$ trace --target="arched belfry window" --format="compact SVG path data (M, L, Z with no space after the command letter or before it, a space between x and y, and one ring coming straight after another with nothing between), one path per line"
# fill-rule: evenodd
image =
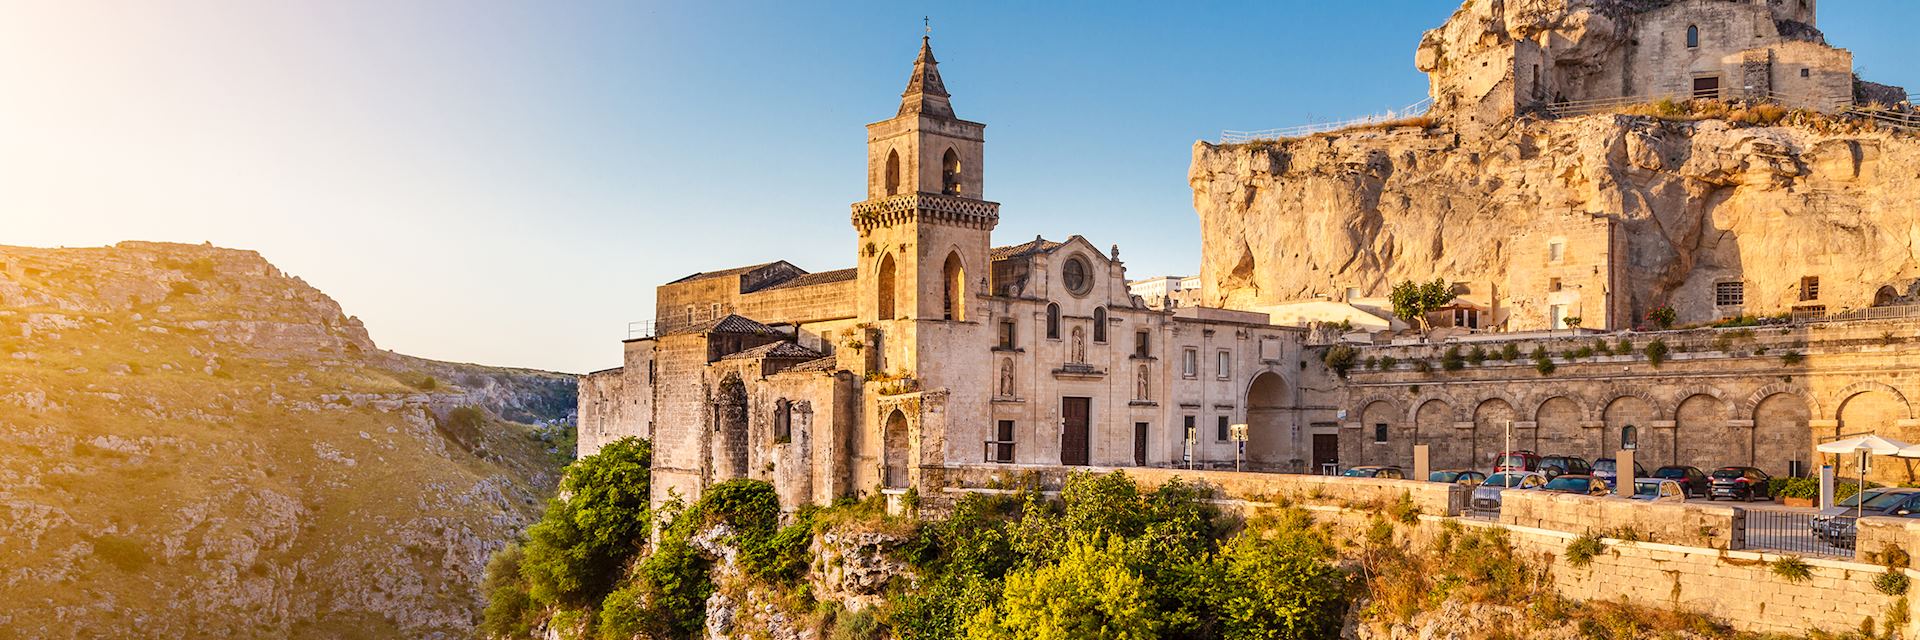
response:
M1107 317L1107 313L1103 307L1097 307L1094 312L1093 337L1094 342L1099 343L1103 343L1107 342L1108 335L1107 326L1108 322Z
M965 296L964 285L965 276L963 267L957 251L949 254L943 267L943 299L944 319L952 321L965 321L964 300Z
M884 187L886 196L891 196L899 194L901 171L898 153L890 149L885 165Z
M1686 46L1689 48L1695 48L1699 47L1700 41L1700 35L1698 25L1689 25L1687 29L1686 40Z
M942 194L947 195L961 195L961 175L962 169L959 155L950 147L945 153L942 163L942 181L943 185Z
M882 257L875 283L877 297L876 318L880 320L895 320L895 265L893 257L889 254Z
M1046 327L1046 332L1049 339L1060 339L1060 310L1057 303L1050 303L1047 308Z

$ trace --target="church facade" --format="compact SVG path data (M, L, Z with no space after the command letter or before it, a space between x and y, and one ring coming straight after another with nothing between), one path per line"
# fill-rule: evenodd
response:
M1306 329L1272 325L1265 314L1198 307L1159 310L1131 294L1117 245L1104 251L1082 236L995 245L999 204L985 199L984 125L957 118L928 42L924 40L895 117L868 125L867 198L851 206L853 268L812 274L784 261L695 274L658 287L655 321L624 343L624 365L582 379L580 453L585 456L612 439L632 435L653 440L655 500L694 496L713 483L740 477L771 481L788 507L880 492L937 491L949 476L1035 467L1193 466L1308 471L1317 456L1335 456L1335 401L1309 397L1324 368L1304 351ZM1248 424L1242 443L1233 425Z

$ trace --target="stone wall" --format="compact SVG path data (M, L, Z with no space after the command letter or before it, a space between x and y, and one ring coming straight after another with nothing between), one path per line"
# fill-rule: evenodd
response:
M1007 490L1031 486L1046 491L1059 491L1070 474L1123 472L1144 487L1157 487L1175 478L1212 487L1217 500L1267 502L1283 500L1309 504L1363 507L1380 510L1407 496L1423 514L1451 515L1455 493L1464 494L1466 489L1457 485L1416 481L1332 476L1133 467L1121 468L1090 467L1080 468L1034 465L982 465L938 469L938 485L951 495L982 490Z
M1868 517L1857 520L1856 557L1860 561L1878 564L1885 562L1883 555L1889 548L1905 551L1910 558L1920 556L1920 520L1900 517Z
M1503 494L1499 517L1503 524L1575 533L1600 535L1687 546L1720 549L1744 549L1744 514L1741 509L1702 502L1660 503L1630 500L1616 497L1602 497L1529 491L1510 491Z

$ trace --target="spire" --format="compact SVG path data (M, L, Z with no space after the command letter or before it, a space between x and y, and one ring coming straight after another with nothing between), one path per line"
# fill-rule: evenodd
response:
M955 117L949 102L949 95L939 74L937 63L930 46L930 36L923 36L923 41L908 84L906 88L898 115L920 114L950 118Z

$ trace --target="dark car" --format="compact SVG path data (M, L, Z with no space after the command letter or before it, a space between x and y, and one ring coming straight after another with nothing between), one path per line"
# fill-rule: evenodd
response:
M1609 495L1610 491L1605 482L1590 475L1580 474L1564 474L1553 478L1542 488L1548 492L1579 494L1595 496L1602 496Z
M1568 456L1555 455L1542 458L1539 464L1539 470L1545 475L1551 478L1561 475L1589 475L1592 470L1591 465L1583 458Z
M1493 471L1496 473L1508 471L1539 471L1540 457L1532 451L1524 450L1508 452L1503 452L1497 457Z
M1708 496L1709 501L1723 498L1750 501L1762 499L1771 499L1768 486L1769 475L1757 468L1751 467L1730 466L1718 469L1710 474L1710 490Z
M1478 471L1468 470L1444 470L1431 472L1428 479L1430 482L1434 482L1458 484L1469 487L1477 486L1485 480L1486 476Z
M1616 460L1612 458L1599 458L1593 462L1591 474L1603 480L1611 487L1617 486ZM1649 477L1644 468L1636 461L1634 465L1634 471L1633 478Z
M1855 547L1857 517L1920 517L1920 489L1899 488L1897 489L1869 490L1843 501L1835 507L1815 517L1811 527L1814 534L1823 541L1836 547L1851 549Z
M1358 466L1346 470L1341 475L1347 477L1359 477L1389 479L1405 479L1405 472L1398 467L1392 466Z
M1690 466L1664 466L1654 471L1651 477L1674 480L1680 483L1688 497L1707 497L1711 491L1711 481L1705 472L1696 467Z

